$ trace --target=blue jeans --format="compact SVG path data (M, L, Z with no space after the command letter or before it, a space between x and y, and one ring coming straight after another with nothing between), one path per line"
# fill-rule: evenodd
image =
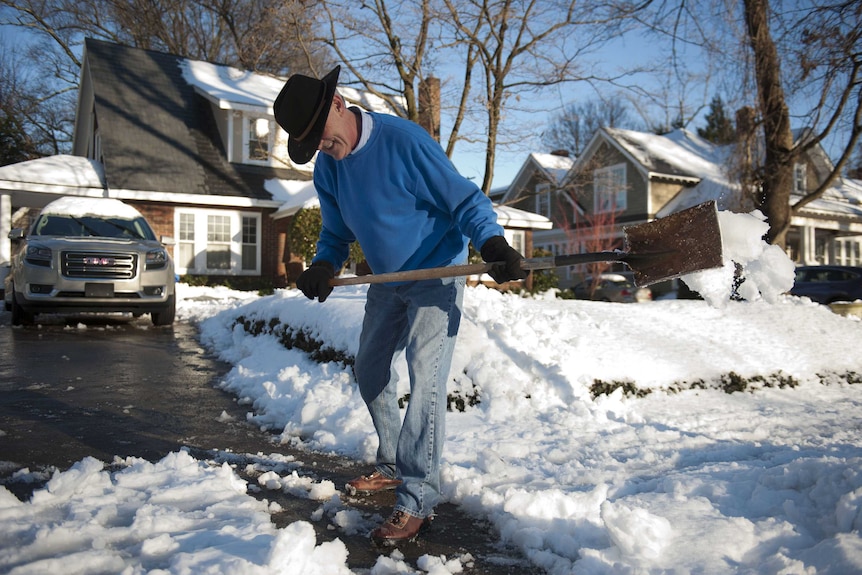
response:
M377 469L386 476L399 478L404 482L397 488L395 509L422 518L431 515L440 498L440 459L445 436L445 420L448 376L460 321L465 279L461 277L413 282L402 284L373 284L368 288L364 319L354 369L360 392L368 408L378 436ZM401 350L405 350L410 380L410 398L402 424L397 395L397 374L392 362Z

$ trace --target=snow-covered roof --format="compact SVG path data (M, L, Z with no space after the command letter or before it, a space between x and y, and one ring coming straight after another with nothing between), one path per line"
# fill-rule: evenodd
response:
M498 198L503 202L512 202L516 196L522 192L524 188L536 173L536 166L540 169L544 178L549 182L560 187L575 162L574 158L557 154L533 152L529 155L509 185L491 191L490 196L494 198Z
M497 215L497 220L500 225L507 228L540 229L548 230L552 228L553 224L550 219L535 213L522 210L509 206L494 205L494 209Z
M553 179L556 184L561 184L575 161L570 157L547 153L531 153L530 156L535 162L540 167Z
M265 187L266 191L272 194L274 199L283 201L283 205L272 215L276 219L291 216L301 209L306 208L319 207L319 200L314 185L312 181L305 181L270 179L265 182Z
M0 189L44 191L61 194L66 190L76 194L90 190L101 196L106 187L104 170L101 163L83 157L68 155L55 155L0 167Z
M687 189L661 208L657 215L661 217L709 200L715 200L721 210L731 208L739 192L739 185L727 174L733 145L718 146L682 128L662 135L612 128L603 129L626 153L646 171L648 176L691 180L695 185ZM841 179L821 197L809 203L803 208L805 212L827 215L839 215L862 218L862 181Z
M711 179L716 180L725 179L720 168L725 163L727 151L722 147L716 146L692 133L685 130L676 130L666 135L661 135L614 128L604 128L631 156L653 176L661 176L681 178Z
M183 59L180 65L183 78L199 93L214 103L221 109L229 109L267 112L272 115L272 104L282 88L287 78L268 75L202 61ZM339 86L338 91L349 102L370 111L385 113L391 113L391 108L380 97L345 86Z

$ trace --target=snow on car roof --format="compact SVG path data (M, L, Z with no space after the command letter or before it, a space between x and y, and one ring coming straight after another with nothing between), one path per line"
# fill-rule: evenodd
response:
M78 217L90 216L101 217L113 217L125 219L134 219L142 216L140 212L133 207L116 199L108 198L95 198L66 196L53 201L42 210L42 214L62 215Z

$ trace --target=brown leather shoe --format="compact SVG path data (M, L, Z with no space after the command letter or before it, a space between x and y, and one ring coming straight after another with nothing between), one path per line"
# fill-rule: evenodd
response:
M392 545L403 542L413 541L419 533L430 525L432 517L421 518L410 515L400 510L395 510L387 521L371 532L371 537L374 542L380 545Z
M369 494L381 491L392 490L399 486L403 481L389 478L378 471L375 471L368 475L358 477L346 483L345 488L350 495L355 495L358 493L365 494Z

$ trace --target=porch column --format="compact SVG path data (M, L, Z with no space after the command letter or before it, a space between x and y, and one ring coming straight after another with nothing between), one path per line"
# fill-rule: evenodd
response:
M813 225L803 225L802 244L801 248L802 254L802 263L805 265L809 265L816 264L816 231Z
M3 292L3 283L8 273L8 267L11 261L11 243L7 236L11 230L12 212L12 199L10 194L0 194L0 292Z

